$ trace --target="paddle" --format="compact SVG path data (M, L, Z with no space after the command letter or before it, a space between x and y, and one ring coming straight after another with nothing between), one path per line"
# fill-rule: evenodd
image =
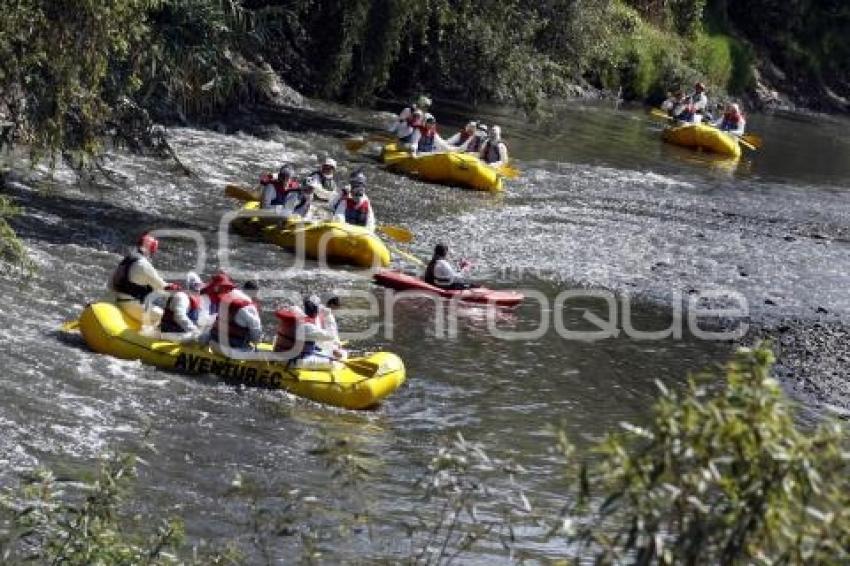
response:
M753 146L757 149L761 148L763 143L761 137L756 134L746 133L740 138Z
M753 134L744 134L744 135L736 138L739 143L744 147L751 150L758 150L762 145L762 141L759 135ZM669 121L678 121L675 119L662 110L654 108L649 111L651 116Z
M414 237L411 231L403 227L392 225L379 225L377 230L391 239L401 243L410 243Z
M503 164L495 169L503 176L510 179L516 179L520 174L520 170L516 168L509 164Z
M370 142L391 142L396 139L394 135L386 132L378 132L376 133L371 133L365 137L351 138L344 142L346 149L352 152L357 152Z
M259 201L259 196L255 191L236 184L227 184L225 187L225 195L235 199L248 202L253 201Z
M331 360L342 364L348 367L357 373L363 375L374 376L380 368L378 364L364 360L349 360L339 359L331 356L315 353L313 355ZM301 368L305 370L310 368Z
M64 332L72 332L78 329L80 325L79 320L72 320L64 322L60 327L60 330Z

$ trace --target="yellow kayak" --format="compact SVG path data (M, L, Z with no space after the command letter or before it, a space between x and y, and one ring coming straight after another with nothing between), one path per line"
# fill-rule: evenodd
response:
M383 161L390 169L402 172L429 182L465 187L476 190L489 191L502 191L502 176L498 174L496 170L479 159L476 155L462 152L440 152L428 153L413 157L409 152L399 149L395 142L384 145L381 156Z
M374 406L402 385L405 379L405 369L402 361L397 355L387 352L374 353L365 357L346 360L350 365L334 368L289 368L285 362L256 359L252 360L234 360L213 352L207 345L193 344L180 344L141 335L138 331L138 323L126 317L116 305L106 302L89 304L83 311L79 321L79 329L86 343L93 351L123 359L136 360L165 369L196 375L213 374L229 383L283 390L318 402L348 409L366 409ZM261 343L259 350L270 354L271 345Z
M325 250L325 258L328 262L354 265L360 267L387 267L390 262L390 252L381 239L364 227L349 224L330 221L307 222L301 221L288 222L284 227L278 226L278 220L271 218L249 217L245 216L233 220L233 226L236 231L245 235L258 236L293 252L301 248L307 258L322 259L321 249ZM248 202L242 210L258 210L259 202Z
M722 155L738 158L741 154L741 148L736 137L710 125L702 124L687 124L666 128L662 134L662 140L672 144L695 149L701 149Z

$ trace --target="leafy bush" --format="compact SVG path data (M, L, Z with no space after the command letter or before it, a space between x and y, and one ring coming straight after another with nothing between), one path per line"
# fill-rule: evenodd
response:
M583 525L571 533L583 552L605 562L629 559L641 563L846 563L850 558L850 497L848 493L848 456L843 428L831 421L806 432L795 423L793 408L769 373L774 359L768 349L742 350L721 372L708 372L691 378L685 391L679 394L661 386L661 396L653 408L653 419L647 427L624 425L626 433L610 435L596 450L602 461L582 470L575 524Z
M690 56L694 63L694 67L701 71L705 82L722 88L726 88L731 78L733 69L732 46L732 39L722 35L711 35L701 32L695 36L695 40L690 50Z
M135 473L134 457L126 455L113 454L103 459L97 479L86 483L80 498L67 493L49 471L39 470L29 478L20 492L7 491L0 496L0 554L4 563L30 561L42 563L78 565L103 564L138 564L167 565L180 563L173 552L183 540L182 524L175 520L160 520L147 534L130 526L130 521L120 515L120 504Z
M29 258L26 249L9 224L8 219L20 213L19 208L15 206L5 197L0 194L0 262L12 267L23 273L31 273L35 267Z

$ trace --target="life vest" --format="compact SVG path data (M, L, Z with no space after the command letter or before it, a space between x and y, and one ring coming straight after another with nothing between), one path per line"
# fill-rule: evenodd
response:
M482 145L482 137L478 136L474 136L469 142L466 148L466 152L473 153L479 153Z
M488 140L483 147L483 158L484 162L489 164L497 162L501 160L501 154L500 156L499 146L502 142L493 143Z
M422 125L422 120L417 120L414 115L412 109L410 113L406 120L405 120L408 126L412 128L418 128Z
M122 259L111 280L111 286L113 291L131 296L143 304L147 295L153 291L152 287L148 285L140 285L133 282L129 279L129 274L132 266L142 259L143 255L137 251L133 251Z
M720 125L720 129L724 131L729 131L738 130L744 122L744 116L740 113L731 112L733 113L725 113L722 120Z
M346 223L362 226L366 226L368 224L368 220L370 208L370 204L368 198L364 197L358 204L354 198L348 197L346 201L345 217Z
M427 265L425 272L422 277L423 281L431 285L436 285L435 272L434 274L436 262L440 259L431 259Z
M411 142L413 135L416 130L421 128L422 124L421 119L416 119L413 115L412 109L407 118L399 122L401 122L410 129L410 133L404 136L399 137L399 141L404 144Z
M419 128L421 133L420 138L418 142L417 151L422 152L430 152L434 151L435 145L435 139L437 132L436 128L429 129L423 126Z
M462 144L468 140L473 134L468 133L465 127L464 129L460 130L459 134L460 136L459 141L459 145Z
M174 295L170 296L165 305L163 314L160 325L160 332L177 333L184 332L184 330L176 321L174 310ZM197 324L199 316L201 304L201 300L200 295L187 293L190 304L187 316L193 323Z
M321 321L320 316L312 317L308 317L301 312L290 308L286 308L275 311L275 315L279 320L274 347L274 352L291 352L298 346L297 331L299 325L308 324L320 325ZM305 341L303 344L299 353L293 355L293 359L302 358L310 355L321 350L314 341Z
M275 180L270 183L274 186L276 192L276 196L271 202L272 205L283 205L289 193L301 190L300 189L300 183L295 179L290 179L285 183L281 180Z
M319 179L322 185L322 188L328 191L335 192L337 188L337 184L335 176L331 176L330 178L324 176L321 172L321 170L317 170L308 175L308 178L312 178L315 177Z
M235 320L236 315L240 309L255 304L250 300L237 298L230 300L226 300L229 293L221 298L219 305L227 303L224 308L219 306L218 315L213 326L213 330L210 335L211 340L218 342L222 331L221 323L227 320L227 326L226 328L228 341L231 348L243 349L248 347L250 342L250 329L240 325ZM222 319L223 315L226 319Z

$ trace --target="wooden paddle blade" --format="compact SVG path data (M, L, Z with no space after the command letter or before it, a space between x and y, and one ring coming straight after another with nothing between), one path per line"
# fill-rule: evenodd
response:
M520 174L520 170L508 164L506 164L499 167L498 170L499 174L507 178L514 179L518 178Z
M746 133L741 138L754 147L754 149L760 149L763 143L762 138L756 134Z
M758 148L744 139L742 138L738 138L738 141L740 145L750 150L756 151Z
M225 195L232 198L243 201L259 201L259 196L253 190L245 188L245 187L233 184L227 184L225 188Z
M371 376L375 375L381 367L377 364L366 360L337 360L357 373L364 375Z
M378 227L379 231L395 241L402 243L410 243L414 237L410 231L402 227L393 225L382 225Z
M60 327L61 332L71 332L75 331L79 328L80 324L79 320L72 320L64 322Z

